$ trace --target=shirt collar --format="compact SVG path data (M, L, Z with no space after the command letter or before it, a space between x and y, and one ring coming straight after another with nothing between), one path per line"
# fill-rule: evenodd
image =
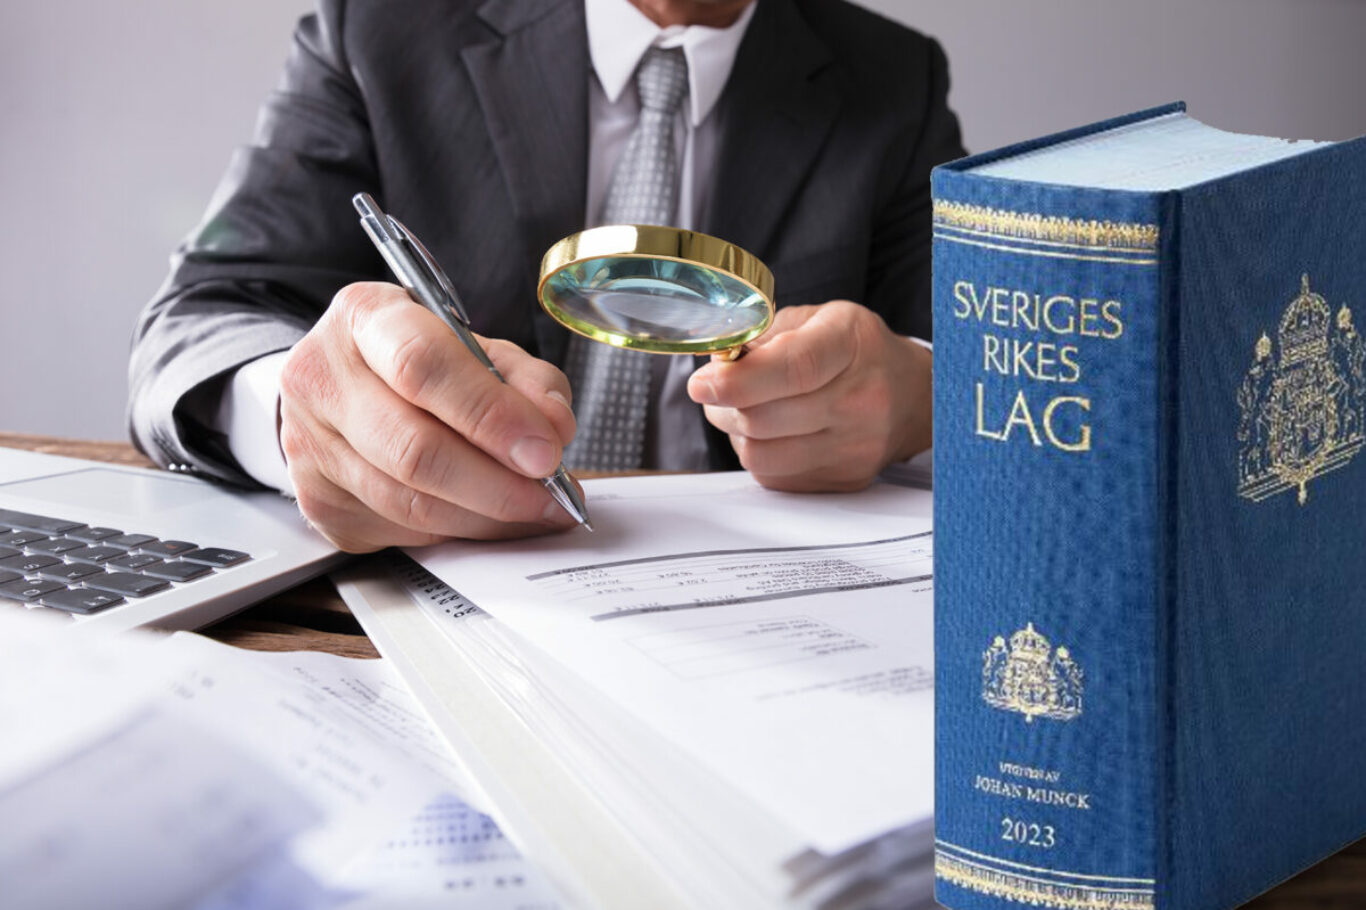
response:
M721 29L698 25L659 27L628 0L584 0L590 56L595 73L609 101L616 102L632 78L641 59L650 46L681 47L688 64L689 86L689 119L694 128L701 124L715 107L731 71L740 44L758 3L750 2L731 26Z

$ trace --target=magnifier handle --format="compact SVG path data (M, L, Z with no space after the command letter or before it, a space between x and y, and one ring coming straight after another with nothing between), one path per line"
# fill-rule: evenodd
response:
M744 356L748 351L748 346L744 344L712 353L713 358L726 362L733 362L738 360Z

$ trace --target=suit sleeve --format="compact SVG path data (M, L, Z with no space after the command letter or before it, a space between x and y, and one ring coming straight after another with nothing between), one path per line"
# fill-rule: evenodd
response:
M958 123L947 103L949 82L947 60L939 43L927 38L927 65L919 77L919 126L909 139L904 164L875 221L869 255L867 305L882 315L894 332L932 341L931 300L931 207L930 172L936 165L964 156Z
M130 395L128 421L134 444L156 462L247 486L259 486L232 460L223 437L208 427L225 379L239 366L264 355L291 347L311 328L338 289L350 282L383 276L382 263L351 215L350 197L360 189L381 194L367 112L342 50L342 4L325 0L319 12L300 20L281 82L263 107L252 144L236 151L200 225L172 256L169 278L141 314L133 338L129 372Z

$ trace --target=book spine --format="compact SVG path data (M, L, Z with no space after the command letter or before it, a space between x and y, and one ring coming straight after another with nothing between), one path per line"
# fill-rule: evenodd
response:
M1149 910L1158 906L1163 743L1163 522L1162 467L1164 288L1169 282L1167 196L1018 183L942 168L934 174L934 387L936 588L936 897L953 910L1028 906L1094 910Z

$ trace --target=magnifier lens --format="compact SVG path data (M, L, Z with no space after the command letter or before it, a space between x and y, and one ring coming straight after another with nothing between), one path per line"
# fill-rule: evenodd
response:
M588 328L636 342L688 348L717 348L741 343L764 329L769 321L769 305L757 292L731 277L701 265L646 258L604 257L573 264L549 278L542 291L544 301L560 313L563 322L581 328Z
M667 353L703 353L739 347L764 331L772 319L771 276L758 260L715 238L671 228L620 227L595 229L562 242L579 241L572 251L558 255L552 247L540 288L541 304L555 319L578 333L618 346ZM729 269L739 257L732 251L729 258L718 256L722 245L739 254L750 278L762 270L768 290L767 295ZM609 252L582 258L585 236L590 242L620 244Z

